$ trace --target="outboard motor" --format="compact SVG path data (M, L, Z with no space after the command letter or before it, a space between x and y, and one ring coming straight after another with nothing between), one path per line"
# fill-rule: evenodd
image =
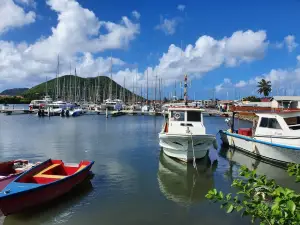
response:
M38 116L41 117L41 109L39 109L38 112Z
M41 112L41 116L44 117L45 115L45 113L43 109Z
M65 110L63 108L61 112L61 117L65 117Z
M66 110L66 117L69 117L70 115L69 110Z

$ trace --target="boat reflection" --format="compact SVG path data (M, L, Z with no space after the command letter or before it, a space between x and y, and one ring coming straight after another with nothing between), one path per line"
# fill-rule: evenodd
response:
M161 191L167 199L171 200L179 204L187 206L192 203L196 203L205 200L205 194L214 186L213 177L213 173L217 167L217 163L212 164L208 156L202 159L197 161L197 167L198 171L194 168L192 164L188 163L188 164L173 159L167 156L161 151L159 163L159 168L157 176L159 187Z
M30 224L57 223L64 223L68 221L68 220L73 214L77 210L84 204L82 200L94 189L91 182L93 175L92 175L82 183L74 188L71 192L59 198L38 207L35 207L21 213L12 215L5 217L3 224L8 225L13 225L26 223Z
M238 166L244 165L248 168L252 170L256 170L257 174L260 175L266 175L268 179L274 179L279 185L283 185L283 186L295 189L299 189L299 185L295 183L294 178L289 176L285 169L276 166L271 164L269 164L264 161L260 159L251 157L236 149L231 147L226 147L222 146L219 153L220 157L227 158L229 161L229 173L233 180L234 178L233 171L235 171L240 167Z

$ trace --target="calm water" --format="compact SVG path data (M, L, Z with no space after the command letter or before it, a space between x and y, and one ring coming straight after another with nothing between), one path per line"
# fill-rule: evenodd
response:
M237 152L231 153L227 149L211 150L208 158L198 162L198 175L191 165L181 164L161 154L158 142L158 135L163 121L163 117L137 116L126 116L107 119L103 116L93 115L74 118L62 118L58 117L46 118L39 118L33 115L17 115L7 116L0 113L0 156L2 161L10 159L25 158L35 161L40 161L50 158L56 158L71 162L77 162L83 159L96 161L92 169L95 175L91 181L86 182L62 198L44 206L21 214L1 218L4 224L87 224L121 225L149 224L162 225L169 224L176 225L189 224L220 225L251 224L248 219L241 219L238 214L226 214L217 204L213 204L206 200L204 196L210 188L215 187L226 192L233 191L230 187L231 181L238 176L239 164L246 164L250 167L257 168L259 173L264 173L273 177L283 184L292 183L283 170L273 167L250 158ZM227 128L223 118L213 117L205 117L205 123L208 133L216 134L219 129ZM250 126L248 123L240 121L240 125Z

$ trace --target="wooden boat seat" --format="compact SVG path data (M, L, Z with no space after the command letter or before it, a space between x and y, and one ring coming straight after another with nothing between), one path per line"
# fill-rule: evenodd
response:
M67 177L64 175L57 175L43 174L50 170L61 165L62 164L54 164L46 168L34 176L32 177L37 178L46 178L61 179Z

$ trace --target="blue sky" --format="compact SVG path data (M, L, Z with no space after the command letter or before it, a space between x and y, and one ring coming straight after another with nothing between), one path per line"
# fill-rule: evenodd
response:
M299 68L300 56L298 43L300 14L300 1L292 0L240 1L236 0L228 1L215 0L209 1L175 0L155 1L79 0L0 0L0 90L15 87L30 87L44 81L46 76L54 78L57 53L61 56L61 68L62 74L67 72L71 62L72 68L76 67L80 76L108 75L110 66L110 56L113 55L113 79L122 84L125 76L127 86L131 89L132 80L136 79L138 87L145 86L147 69L152 84L155 73L164 80L165 85L164 92L166 96L174 94L174 83L183 79L183 73L187 73L192 81L192 85L189 91L189 98L203 99L215 97L223 99L256 94L256 82L263 77L273 83L273 95L279 94L300 95L297 87L300 83L300 72ZM177 94L181 92L177 87Z

